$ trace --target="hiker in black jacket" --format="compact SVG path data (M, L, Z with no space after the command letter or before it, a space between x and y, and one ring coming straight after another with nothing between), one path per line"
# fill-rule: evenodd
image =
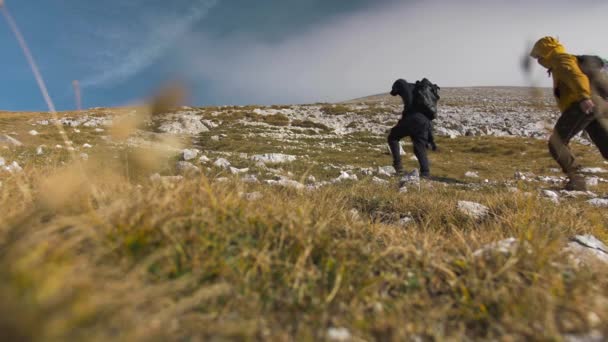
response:
M393 96L400 95L404 104L404 109L402 114L402 118L398 121L397 125L392 128L388 137L388 142L393 159L393 165L398 175L403 174L403 167L401 162L399 142L402 138L409 136L412 140L414 153L419 161L420 167L420 175L425 178L430 176L429 162L427 156L426 150L429 145L434 150L436 150L432 129L431 121L426 116L416 109L413 103L413 93L414 85L407 82L403 79L398 79L393 85L390 94Z

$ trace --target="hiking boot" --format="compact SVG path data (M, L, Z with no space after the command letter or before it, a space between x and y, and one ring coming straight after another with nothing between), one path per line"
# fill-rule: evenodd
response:
M584 176L580 174L576 173L578 174L572 174L568 176L569 179L565 186L565 190L570 191L585 191L587 190L586 185L586 180Z
M402 165L400 164L393 166L395 170L397 178L398 177L400 177L405 174L403 173L405 172Z

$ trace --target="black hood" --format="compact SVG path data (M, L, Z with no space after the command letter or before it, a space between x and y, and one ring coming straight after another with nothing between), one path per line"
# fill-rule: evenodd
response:
M404 104L404 113L408 109L412 109L413 97L413 92L414 84L409 83L403 79L397 79L393 84L392 89L390 93L393 96L399 95L402 99Z

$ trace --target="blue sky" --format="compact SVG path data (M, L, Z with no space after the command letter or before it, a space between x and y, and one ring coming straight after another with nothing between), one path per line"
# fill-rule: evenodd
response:
M146 97L166 80L182 79L189 85L193 105L300 103L338 101L386 91L395 78L417 79L426 76L443 86L550 84L538 69L531 79L524 76L519 69L519 59L532 41L544 35L557 35L571 51L607 55L605 15L608 11L605 1L530 0L526 1L488 0L441 1L437 0L187 0L161 1L157 0L5 0L7 7L17 22L34 55L58 109L69 110L76 106L70 82L77 79L82 85L84 107L127 105ZM0 32L2 79L0 83L0 110L45 110L46 106L24 57L5 20L1 17Z

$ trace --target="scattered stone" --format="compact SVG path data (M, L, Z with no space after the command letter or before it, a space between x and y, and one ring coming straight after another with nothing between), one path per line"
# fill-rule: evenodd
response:
M88 160L89 158L88 154L86 153L81 153L80 156L81 159L84 160Z
M602 342L607 341L601 330L594 329L585 334L568 334L564 335L564 341L567 342Z
M358 180L358 178L356 174L353 174L347 171L341 171L340 176L335 179L334 178L334 182L339 182L347 180L351 180L356 181Z
M589 191L575 191L561 190L560 193L561 193L563 197L569 198L573 198L586 197L596 198L597 196L598 195L593 192Z
M297 189L302 189L306 187L302 184L296 181L285 178L281 178L280 180L266 180L265 182L270 185L278 185L286 187L289 187Z
M87 143L85 143L84 145L83 143L83 148L92 148L92 145L91 145Z
M253 161L265 163L281 163L292 162L296 160L297 158L296 156L283 154L279 153L269 153L267 154L255 155L251 158Z
M533 181L536 176L531 172L524 172L516 171L514 175L515 179L518 180L529 181Z
M599 178L597 177L588 177L585 179L587 187L594 187L598 185L599 183Z
M245 173L249 171L249 168L238 169L238 168L233 167L229 167L229 172L230 170L231 174L238 174Z
M600 167L585 167L587 168L582 168L580 171L584 173L597 174L604 173L608 173L608 170L605 169ZM558 169L557 169L558 171L560 170Z
M47 146L42 145L40 146L38 146L36 150L36 154L38 155L42 155L44 152L43 148Z
M458 201L458 209L464 214L472 218L480 220L486 217L489 213L489 208L478 203L466 201Z
M218 142L220 141L220 137L217 135L213 136L211 138L212 141Z
M375 176L372 179L372 183L383 185L390 183L386 180L379 178Z
M93 131L98 132L104 132L105 130L101 128L95 128L95 130Z
M11 173L17 173L23 171L23 170L16 161L13 161L12 163L4 167L5 170Z
M360 170L363 175L370 176L374 174L374 172L373 168L361 168L361 170Z
M188 161L193 159L197 157L199 153L199 150L195 149L184 149L182 152L182 156L184 161Z
M191 112L178 114L177 118L173 117L173 118L178 120L167 121L160 125L159 129L161 132L173 134L181 134L196 135L204 132L208 132L209 128L202 122L200 117Z
M465 177L472 178L479 178L479 176L477 172L469 171L468 170L465 174Z
M189 162L185 161L179 161L176 166L177 172L183 175L190 174L195 174L200 172L200 169L196 166Z
M604 198L595 198L587 201L589 204L595 207L602 208L608 208L608 199Z
M14 138L8 135L4 134L5 135L0 135L0 145L4 144L10 146L23 146L23 144L21 142Z
M248 183L259 183L259 181L255 175L250 174L245 176L242 179L243 182Z
M351 333L345 328L337 328L331 327L333 328L329 328L327 332L327 336L328 340L335 341L348 341L352 339Z
M393 166L385 166L381 167L378 167L378 175L383 176L391 176L396 174L396 172Z
M542 190L542 195L550 200L555 203L559 203L560 198L558 194L554 191L548 190Z
M37 136L39 133L35 130L30 130L28 133L33 136Z
M224 158L219 158L212 164L214 165L221 168L226 168L230 167L231 163L227 160Z
M316 178L312 175L310 175L307 177L307 181L311 183L315 183L316 182Z
M243 196L246 200L251 201L255 201L263 198L263 194L259 192L250 192L252 193L247 193L243 194Z
M487 256L491 255L493 252L497 252L507 256L514 254L517 250L519 246L519 242L515 237L511 237L486 245L472 253L474 257Z
M405 216L399 220L399 225L403 227L405 227L413 223L414 223L414 219L410 216Z
M203 155L199 158L199 162L205 164L211 161L207 156Z
M577 264L598 261L608 263L608 247L601 241L592 235L577 235L570 239L566 251L571 253L577 263Z
M357 209L354 208L349 211L349 212L351 219L355 220L359 220L360 219L360 215Z
M399 188L403 187L407 185L419 185L420 181L420 177L418 169L414 169L409 173L402 176L399 182Z

